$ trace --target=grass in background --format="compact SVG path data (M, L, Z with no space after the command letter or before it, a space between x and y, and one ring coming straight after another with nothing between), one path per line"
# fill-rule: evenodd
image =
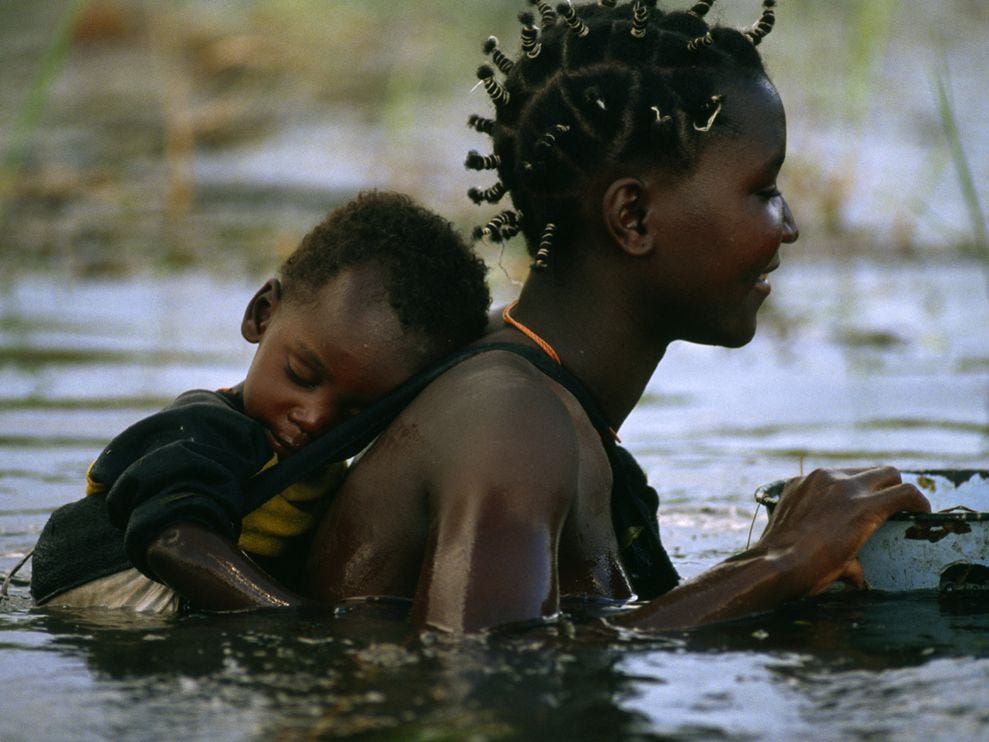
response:
M942 53L940 69L933 77L933 86L942 127L948 144L962 194L970 217L973 239L973 245L966 251L989 260L989 239L983 214L968 158L965 153L950 90L948 69Z

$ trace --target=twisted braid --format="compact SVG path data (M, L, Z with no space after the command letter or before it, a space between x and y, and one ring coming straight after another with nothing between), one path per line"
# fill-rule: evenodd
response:
M547 3L530 1L542 13L540 28L531 13L520 13L522 50L501 85L479 73L497 107L493 125L483 126L495 141L491 160L472 152L467 166L487 165L497 168L500 188L506 189L516 210L506 210L475 234L500 241L521 230L540 269L563 259L579 208L595 183L615 173L621 165L637 163L676 172L689 172L711 132L732 130L732 119L723 111L724 89L731 80L767 76L755 45L773 28L775 0L764 0L762 15L751 27L741 30L708 24L705 16L715 0L699 0L687 10L663 13L653 0L636 0L619 5L607 0L576 6L561 3L551 16ZM482 203L484 191L474 188L471 197ZM474 116L472 122L489 120Z

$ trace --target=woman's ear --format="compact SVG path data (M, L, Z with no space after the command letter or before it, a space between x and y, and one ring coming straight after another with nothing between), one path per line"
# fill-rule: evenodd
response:
M276 277L267 281L256 293L248 304L243 317L241 329L243 338L251 343L259 342L281 300L282 288L280 282Z
M612 182L604 192L602 204L605 227L615 243L622 251L631 256L641 256L647 254L652 248L652 237L646 225L647 203L646 185L637 177L626 177Z

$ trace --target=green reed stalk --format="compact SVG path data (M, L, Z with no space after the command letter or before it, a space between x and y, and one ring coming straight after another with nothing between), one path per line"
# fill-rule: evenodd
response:
M28 95L20 109L16 118L10 146L2 161L3 176L11 176L22 163L27 151L27 146L31 135L37 127L50 89L63 63L72 42L72 35L78 16L89 0L73 0L55 31L53 39L42 59Z
M975 253L989 259L989 236L968 159L965 153L952 100L947 82L948 74L947 66L942 56L941 64L942 72L933 76L933 85L943 130L945 134L972 226Z

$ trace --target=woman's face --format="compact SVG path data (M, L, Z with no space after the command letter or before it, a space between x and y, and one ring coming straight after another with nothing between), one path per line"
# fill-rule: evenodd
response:
M779 246L796 240L799 232L786 202L776 184L786 151L786 127L784 111L777 92L767 79L735 82L724 90L722 131L700 134L711 137L690 173L670 179L669 174L656 173L644 178L647 211L643 223L654 239L652 285L660 284L648 311L655 313L649 319L668 340L681 339L699 343L735 347L749 343L756 330L756 313L771 291L767 275L779 266Z

